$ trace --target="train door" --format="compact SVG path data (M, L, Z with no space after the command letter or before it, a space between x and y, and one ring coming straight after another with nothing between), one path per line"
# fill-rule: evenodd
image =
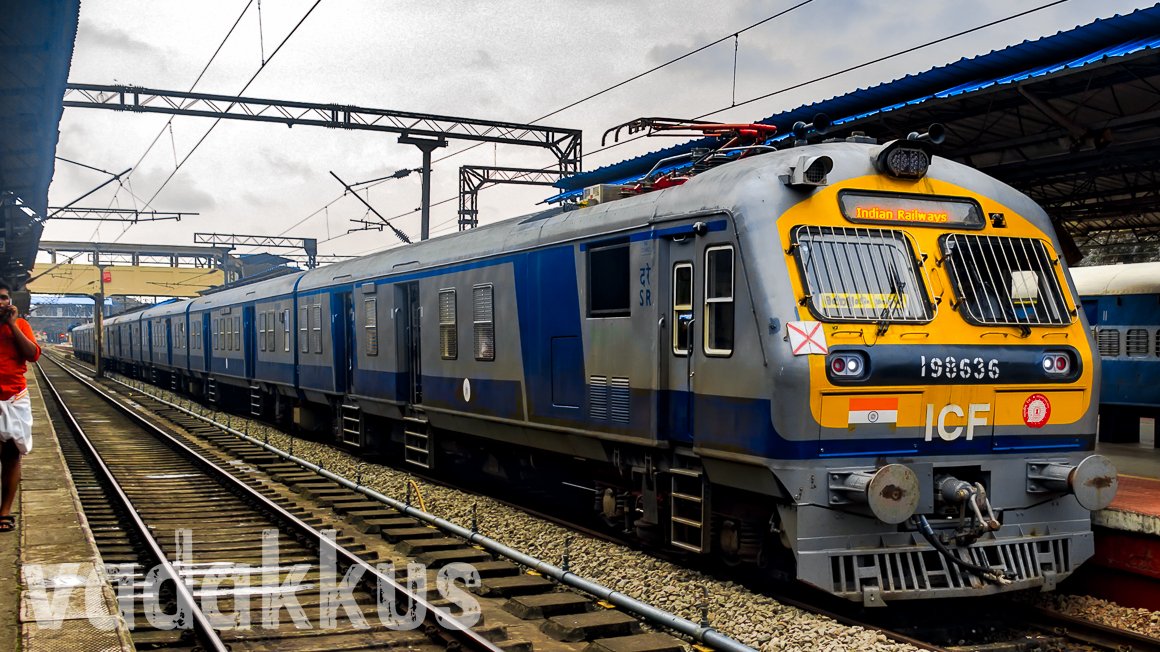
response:
M398 340L398 361L400 373L406 380L400 384L400 390L408 392L404 399L413 404L422 404L422 394L420 354L420 336L421 308L419 300L419 288L417 282L396 285L396 308Z
M331 336L334 343L333 350L333 360L334 378L336 391L343 393L349 392L352 386L353 376L356 362L355 355L356 349L354 337L354 317L351 293L348 291L331 294Z
M244 366L244 375L247 379L255 377L256 351L255 305L243 306L242 327Z
M658 346L661 356L666 362L666 370L662 377L664 396L660 418L661 424L661 436L678 443L692 444L693 403L692 394L694 326L694 262L691 247L674 248L670 259L674 261L668 271L668 296L664 304L667 308L666 321L672 326L660 330L661 341Z

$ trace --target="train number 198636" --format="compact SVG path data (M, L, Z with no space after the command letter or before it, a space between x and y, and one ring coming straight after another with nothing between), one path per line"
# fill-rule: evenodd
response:
M952 356L928 358L923 354L920 365L920 377L936 379L942 378L951 379L981 379L988 378L994 380L999 378L999 361L995 359L985 360L981 357L969 358L959 358Z

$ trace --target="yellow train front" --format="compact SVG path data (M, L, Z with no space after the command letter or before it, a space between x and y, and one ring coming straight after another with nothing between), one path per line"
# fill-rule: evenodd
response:
M829 592L873 605L896 599L975 595L1036 587L1051 588L1093 554L1090 511L1108 506L1116 490L1116 470L1105 458L1094 454L1099 365L1047 215L1027 197L973 169L942 159L923 141L896 141L884 146L853 140L791 149L754 159L769 159L762 172L739 184L735 215L754 315L763 334L715 381L735 394L770 394L771 430L756 438L743 423L714 427L693 407L698 448L710 477L725 485L714 496L719 545L743 551L755 517L724 507L731 491L754 491L762 480L741 470L743 460L758 461L772 472L777 484L758 491L780 497L767 528L792 555L798 578ZM758 389L737 366L757 365L762 357L769 389ZM735 163L701 176L745 175L757 161ZM737 305L739 324L748 307Z

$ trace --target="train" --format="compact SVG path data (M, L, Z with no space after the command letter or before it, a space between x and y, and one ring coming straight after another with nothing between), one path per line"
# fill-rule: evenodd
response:
M1086 317L1093 331L1102 365L1099 410L1099 440L1111 443L1140 442L1142 418L1157 419L1160 415L1160 350L1160 261L1129 264L1076 267L1072 271Z
M568 481L557 490L591 492L592 511L611 528L673 551L795 578L824 592L872 607L898 600L972 596L1054 587L1094 553L1090 512L1108 506L1117 488L1116 469L1095 453L1100 360L1050 219L1030 198L981 172L939 156L933 132L882 142L862 134L768 145L738 142L737 135L766 136L770 126L723 125L714 132L699 122L690 128L725 139L725 145L681 167L659 167L638 183L590 188L580 206L566 205L363 257L106 319L102 332L105 363L130 375L420 470L470 470L506 483ZM90 325L73 331L78 357L93 360L96 335Z

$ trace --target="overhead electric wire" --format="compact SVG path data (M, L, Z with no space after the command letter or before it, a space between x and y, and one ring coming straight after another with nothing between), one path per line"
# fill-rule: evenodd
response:
M792 6L711 42L623 80L594 93L552 111L530 121L526 124L533 124L558 114L589 100L593 99L707 49L713 46L753 29L813 2L815 0L804 0ZM447 154L432 161L432 165L476 148L486 143L479 142ZM283 231L278 235L284 235L324 210L319 209ZM325 209L343 197L341 196L326 204ZM417 211L411 211L395 217L401 217L412 214ZM438 203L444 203L451 200L446 200Z
M257 78L267 66L319 5L323 0L316 0L314 3L263 63L237 94L241 96ZM146 207L160 194L169 182L219 124L223 118L217 118L209 128L194 145L181 161L148 200Z
M891 59L918 51L944 42L1016 19L1068 2L1070 0L1054 0L1042 5L948 35L858 64L773 91L703 114L691 119L701 119L724 111L756 102L773 96L820 82ZM668 63L619 83L567 106L549 113L535 120L544 119L626 83L663 67ZM582 154L584 158L636 141L647 136L640 135ZM745 29L750 29L771 19L800 7L812 0L807 0ZM434 160L433 164L469 150L479 145L473 145ZM396 215L387 220L394 220L417 213L419 208ZM431 204L432 207L454 201L457 196ZM733 37L731 33L709 45L714 45ZM349 234L343 234L327 239L327 242L341 238ZM691 54L704 49L704 47L675 59L680 60ZM295 224L299 225L321 210ZM551 169L551 165L542 169Z

